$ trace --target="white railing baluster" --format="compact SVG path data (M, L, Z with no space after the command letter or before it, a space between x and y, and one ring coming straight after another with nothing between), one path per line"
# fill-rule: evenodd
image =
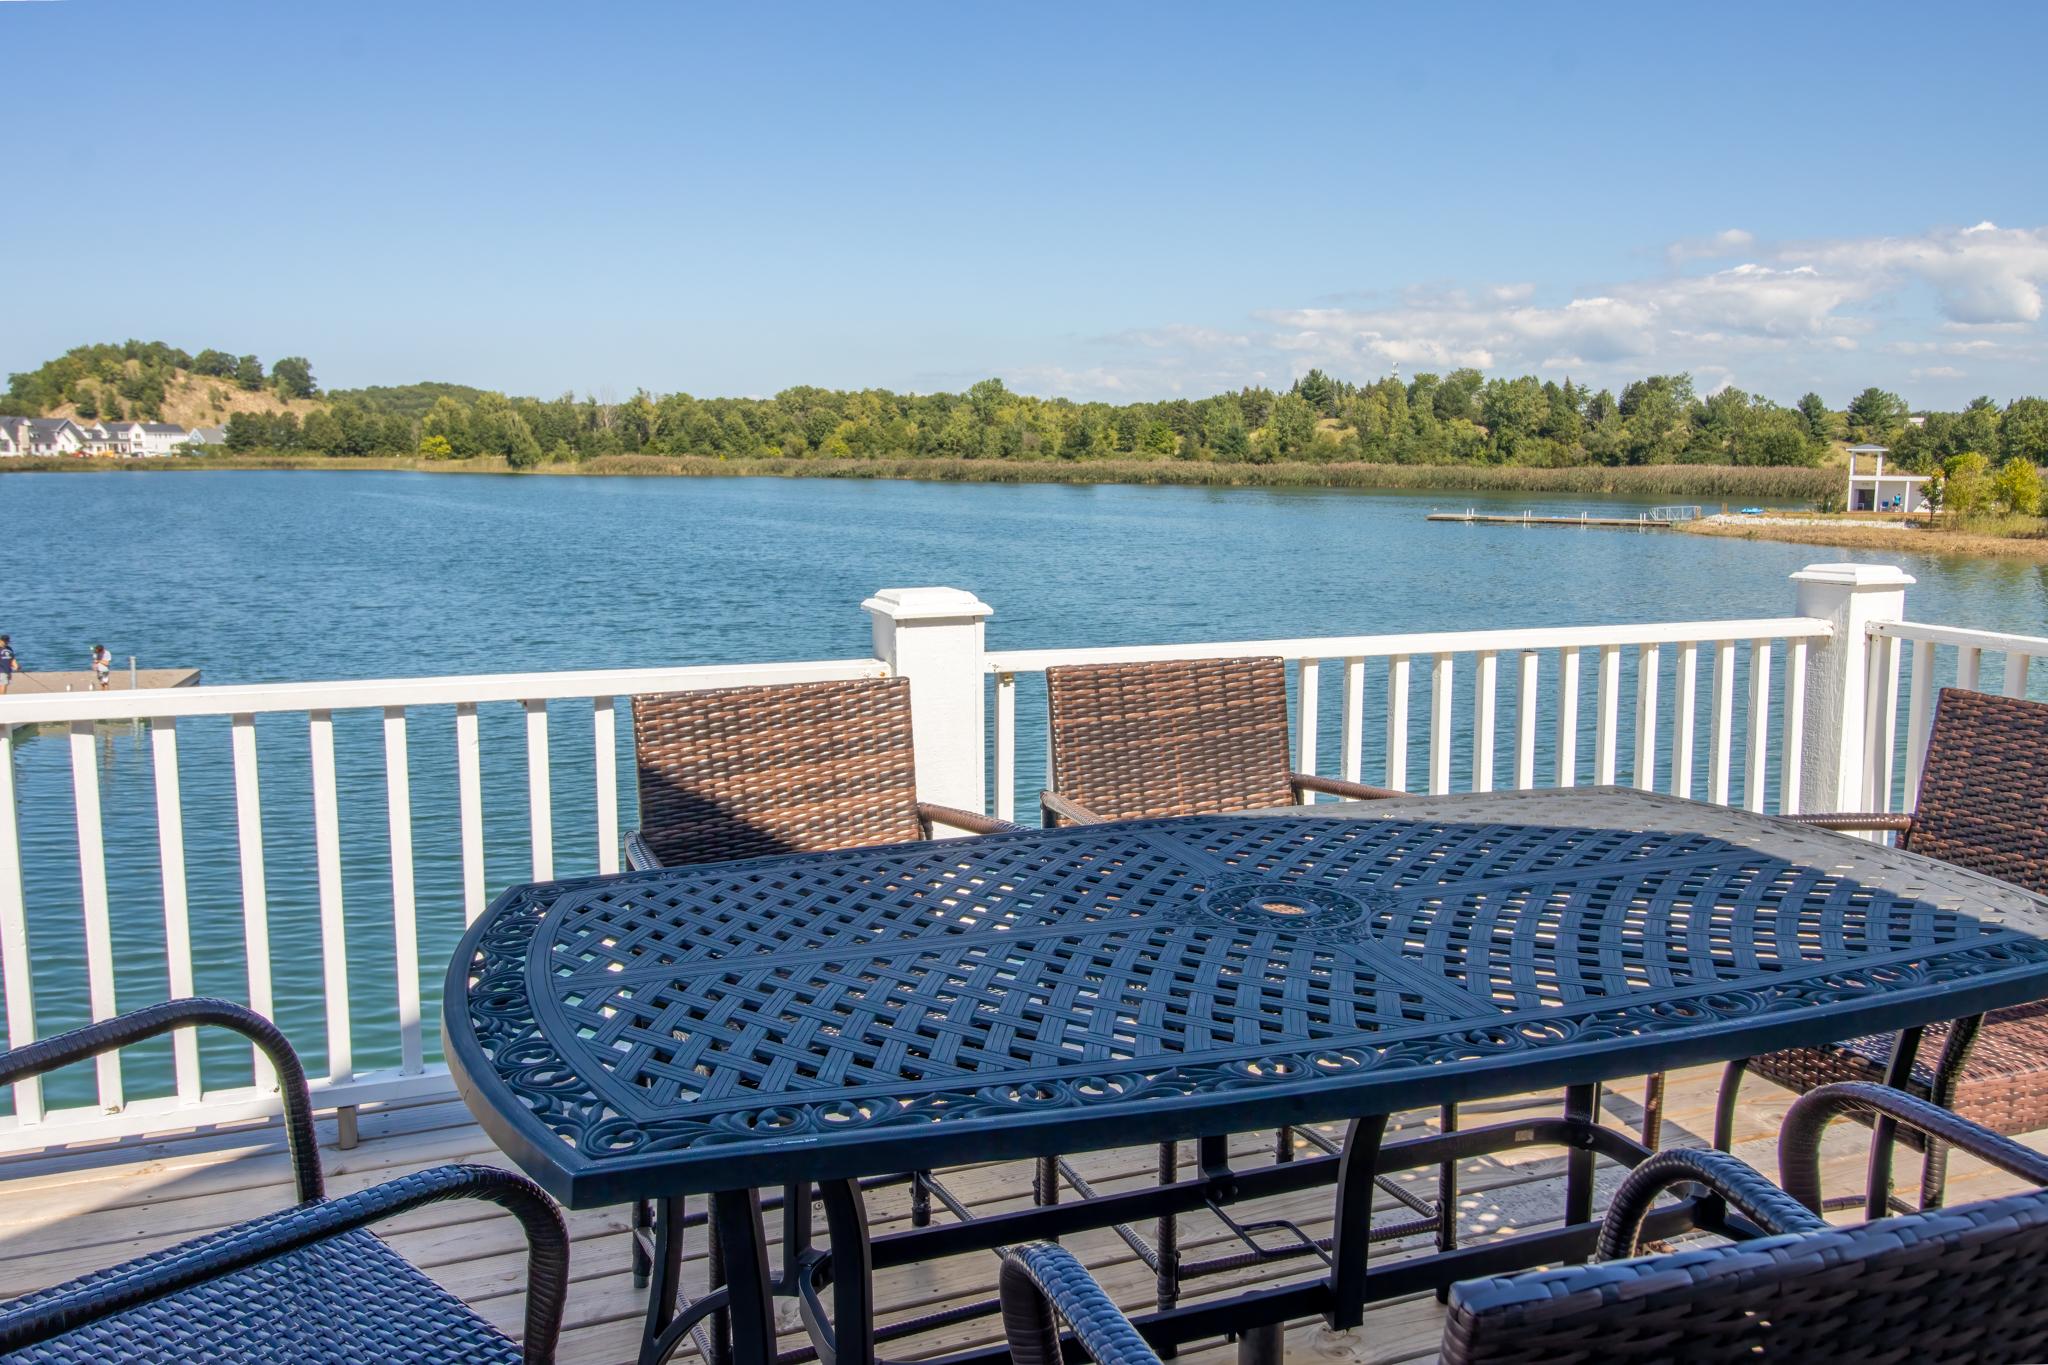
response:
M1681 641L1675 665L1674 728L1670 793L1690 800L1694 790L1698 643L1693 641Z
M176 718L166 717L150 722L153 775L166 941L166 965L170 998L183 998L195 995L194 970L182 821ZM181 1105L199 1104L203 1091L196 1029L178 1029L173 1034L175 1091Z
M527 756L532 874L536 881L548 881L554 879L552 837L552 808L549 759L547 705L545 700L529 700L523 703L526 719Z
M1645 791L1654 791L1656 787L1660 650L1656 644L1639 646L1633 775L1634 786Z
M1931 722L1937 691L1934 668L1936 644L1932 641L1921 640L1914 643L1905 768L1905 810L1910 813L1916 806L1921 773L1931 728Z
M2030 664L2030 656L2017 651L2008 651L2005 656L2005 671L2002 691L2004 696L2011 698L2025 698L2028 688Z
M1575 785L1578 736L1578 697L1581 660L1579 648L1566 647L1560 650L1557 725L1556 786L1571 787Z
M1396 790L1407 791L1407 753L1409 721L1410 659L1405 654L1389 658L1385 786Z
M592 698L593 716L594 772L596 793L598 870L601 875L619 871L621 842L618 808L616 715L615 698L608 696Z
M405 707L385 707L383 721L388 821L392 874L397 999L401 1046L401 1069L404 1074L419 1074L424 1066L409 772L408 742Z
M347 951L339 838L339 823L332 715L327 710L309 712L310 764L314 810L315 858L321 930L324 999L327 1029L329 1080L338 1085L353 1078Z
M1746 752L1744 776L1744 806L1751 811L1762 812L1765 808L1769 727L1769 712L1772 645L1768 639L1758 639L1751 642L1748 708L1746 720Z
M1712 722L1708 780L1709 802L1723 806L1728 803L1732 746L1733 684L1735 645L1731 640L1717 643L1714 660L1712 694Z
M1446 651L1434 656L1432 668L1431 713L1429 744L1429 789L1434 795L1450 792L1453 740L1454 656Z
M69 729L90 1008L93 1021L112 1018L117 1010L94 725L89 721L74 721ZM96 1059L100 1108L111 1113L120 1109L123 1102L121 1070L118 1055L106 1052Z
M1316 774L1318 761L1319 663L1316 659L1304 658L1298 661L1298 704L1297 729L1298 747L1297 770L1306 774ZM1302 793L1307 804L1315 804L1316 793Z
M1979 690L1979 679L1982 651L1979 647L1965 646L1958 649L1958 662L1955 686L1963 690Z
M1611 785L1616 781L1617 769L1619 684L1621 655L1619 645L1608 645L1601 648L1598 659L1596 742L1596 784Z
M1529 789L1535 785L1536 757L1536 738L1540 677L1540 653L1533 649L1520 651L1519 660L1515 785L1516 789Z
M1870 785L1868 810L1887 813L1892 809L1896 759L1897 721L1900 653L1898 638L1876 637L1871 640L1869 652L1870 684L1867 734L1869 746L1866 761L1867 779Z
M994 777L995 788L993 808L996 818L1015 821L1016 674L1006 672L997 674L995 688L996 722Z
M20 1048L36 1040L36 1030L14 773L14 728L0 723L0 982L5 988L9 1048ZM44 1114L40 1080L32 1077L12 1086L16 1119L25 1124L40 1124Z
M1472 756L1472 790L1477 792L1493 791L1494 783L1497 669L1498 663L1496 651L1480 651L1476 658L1476 671L1474 685L1474 732Z
M1781 725L1782 737L1779 813L1785 815L1798 814L1802 811L1805 702L1805 680L1808 646L1804 639L1793 639L1789 644L1784 687L1784 713Z
M257 739L254 714L242 713L231 717L231 738L250 1009L268 1018L274 1018ZM265 1055L254 1049L255 1084L261 1089L275 1089L275 1076Z
M1344 690L1341 735L1340 775L1345 781L1362 781L1363 736L1365 683L1365 660L1354 657L1344 660Z
M476 703L460 703L455 710L463 896L465 924L473 923L485 909L484 877L485 879L479 724Z

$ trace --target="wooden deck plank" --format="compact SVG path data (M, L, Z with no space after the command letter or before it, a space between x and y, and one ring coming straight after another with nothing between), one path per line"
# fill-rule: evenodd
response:
M283 1205L290 1197L289 1164L276 1126L156 1136L101 1150L0 1159L0 1295L10 1296L72 1277ZM394 1218L380 1230L404 1254L507 1331L517 1331L525 1293L524 1243L514 1222L486 1204L449 1204ZM613 1365L633 1358L644 1294L630 1285L628 1216L623 1208L571 1213L572 1285L560 1359L566 1365ZM360 1147L337 1150L331 1125L322 1124L322 1155L333 1194L350 1191L448 1160L503 1161L457 1101L435 1101L365 1111ZM1460 1238L1472 1241L1555 1225L1561 1209L1562 1156L1556 1149L1523 1149L1461 1164ZM1427 1294L1375 1307L1362 1331L1338 1334L1315 1323L1293 1324L1288 1334L1289 1359L1400 1365L1434 1355L1442 1310ZM893 1268L876 1276L885 1323L992 1296L997 1261L982 1255ZM1122 1306L1137 1313L1153 1306L1152 1274L1113 1232L1102 1230L1065 1239ZM949 1171L947 1185L978 1215L1029 1205L1029 1164L1003 1161ZM1674 1074L1667 1098L1665 1145L1704 1145L1711 1128L1718 1067ZM1773 1136L1791 1097L1771 1086L1752 1082L1738 1115L1736 1150L1767 1171L1775 1171ZM1146 1148L1082 1154L1073 1163L1100 1191L1141 1188L1152 1179L1153 1151ZM1314 1260L1304 1258L1189 1280L1187 1302L1314 1273ZM1246 1205L1246 1216L1290 1218L1313 1236L1330 1231L1329 1191L1316 1189ZM891 1354L916 1358L993 1342L996 1324L986 1318L934 1330L890 1347ZM1830 1134L1824 1169L1827 1189L1851 1190L1860 1182L1864 1147L1862 1131L1845 1123ZM1951 1202L1987 1197L2017 1187L2009 1177L1957 1156L1950 1175ZM1549 1092L1467 1106L1467 1126L1557 1110L1558 1094ZM1210 1215L1183 1218L1183 1252L1192 1258L1231 1250L1230 1233ZM894 1185L871 1193L871 1222L878 1233L908 1226L908 1190ZM1630 1129L1640 1120L1640 1082L1609 1090L1603 1112L1609 1124ZM685 1239L685 1285L703 1283L702 1233ZM1221 1365L1234 1348L1221 1344L1188 1350L1182 1360ZM1431 1131L1433 1114L1399 1115L1393 1136ZM1250 1133L1233 1141L1233 1151L1255 1158L1271 1137ZM1403 1177L1419 1194L1433 1194L1434 1170ZM1425 1238L1382 1249L1386 1257L1424 1253ZM1917 1169L1912 1153L1900 1154L1901 1183L1909 1185ZM800 1344L801 1326L787 1310L785 1346ZM1602 1163L1601 1186L1609 1189L1621 1172ZM1382 1195L1381 1217L1398 1217L1399 1205Z

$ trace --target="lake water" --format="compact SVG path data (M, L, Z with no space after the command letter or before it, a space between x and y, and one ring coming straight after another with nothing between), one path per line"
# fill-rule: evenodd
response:
M1908 609L1917 618L2039 634L2048 620L2048 567L2018 562L1856 552L1685 535L1427 524L1430 509L1634 510L1636 503L1541 502L1477 495L743 479L719 480L228 472L0 477L0 621L29 669L81 669L95 640L148 666L199 666L210 684L863 656L871 645L859 601L878 587L943 584L972 590L992 605L991 648L1208 640L1780 615L1794 608L1789 574L1810 562L1883 558L1916 575ZM324 1069L319 942L304 718L260 723L269 894L279 1015L318 1075ZM17 745L16 768L40 1028L48 1032L88 1018L67 744L47 733ZM381 736L375 715L336 716L358 1070L396 1061ZM149 745L139 727L106 726L97 734L121 1002L136 1006L166 994ZM189 720L179 727L191 906L201 991L246 997L227 723ZM431 1039L439 979L462 922L451 723L445 711L422 710L410 729L422 971ZM516 707L484 712L485 795L491 893L526 876L523 742ZM587 704L555 712L556 865L561 876L595 868ZM138 1049L126 1063L132 1092L161 1090L168 1049ZM1020 755L1034 752L1043 706L1026 690L1019 701ZM208 1085L232 1084L239 1048L208 1043ZM1325 771L1334 771L1336 685L1325 683ZM89 1074L52 1086L55 1103L85 1100Z

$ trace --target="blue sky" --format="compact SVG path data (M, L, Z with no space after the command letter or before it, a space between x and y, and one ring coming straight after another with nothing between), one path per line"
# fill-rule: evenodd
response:
M1209 5L707 7L669 4L0 2L0 49L18 80L0 118L13 192L33 209L0 216L0 273L9 287L0 369L27 368L73 344L128 336L311 359L328 386L443 379L526 392L765 394L794 383L938 390L996 373L1026 391L1127 399L1287 381L1313 364L1351 379L1459 365L1608 381L1677 368L1787 400L1816 387L1837 404L1873 381L1929 406L2048 389L2041 292L2048 283L2047 95L2036 71L2048 18L2044 5L1213 6Z

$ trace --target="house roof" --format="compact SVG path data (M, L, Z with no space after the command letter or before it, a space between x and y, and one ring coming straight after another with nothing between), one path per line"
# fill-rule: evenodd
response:
M157 434L174 433L183 435L185 430L181 425L170 423L155 422L153 423L137 423L144 431Z
M204 441L208 443L224 441L226 433L222 425L194 427L189 433L189 439Z

